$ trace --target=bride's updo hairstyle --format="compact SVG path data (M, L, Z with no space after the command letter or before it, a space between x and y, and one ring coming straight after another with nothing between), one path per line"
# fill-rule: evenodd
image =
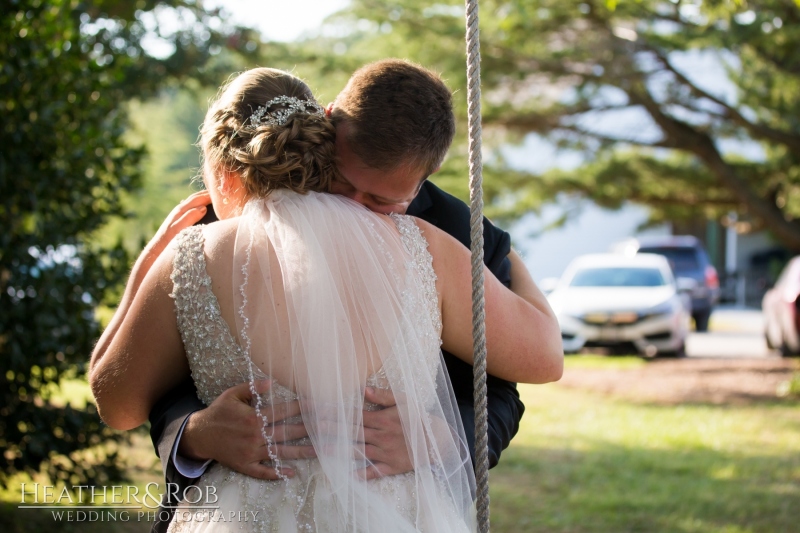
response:
M267 68L255 68L239 75L222 88L216 101L211 104L201 128L200 145L205 163L223 180L222 173L231 172L239 176L249 197L266 197L272 190L287 189L300 193L311 191L327 192L337 171L335 163L335 129L327 115L309 109L292 112L284 121L268 120L282 112L287 113L292 103L277 102L264 109L266 104L276 98L291 97L305 103L316 104L313 94L303 81L283 71Z

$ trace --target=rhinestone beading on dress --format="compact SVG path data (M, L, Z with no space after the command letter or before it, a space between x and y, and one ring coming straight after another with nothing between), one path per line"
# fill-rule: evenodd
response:
M171 278L173 282L173 291L171 295L175 302L177 320L193 379L196 384L199 398L207 405L229 387L247 381L247 369L244 357L221 314L218 302L211 289L211 279L206 272L202 228L191 226L176 236L176 251Z
M416 272L420 279L425 306L436 333L437 345L441 345L440 335L442 328L441 316L436 286L437 277L433 268L433 259L428 249L428 243L412 216L393 214L390 215L395 222L401 235L403 243L412 259L409 266Z
M249 381L249 365L220 312L219 303L211 288L211 280L206 271L202 227L191 227L180 233L175 239L176 251L172 271L173 291L170 296L175 300L176 317L194 382L200 399L207 405L228 388ZM310 510L304 509L303 490L297 483L289 484L282 491L277 491L279 482L259 480L237 473L217 464L208 470L197 484L214 486L220 491L235 489L242 504L242 511L255 519L238 524L252 531L263 532L273 531L277 521L274 506L265 505L265 496L280 493L280 504L284 506L300 501L297 511L298 520ZM263 406L297 400L297 394L275 382L268 392L260 396ZM195 518L183 521L178 513L169 528L169 532L192 531L199 523ZM269 378L259 368L253 367L254 378L261 379ZM300 423L300 417L292 417L286 423ZM310 444L309 439L301 439L294 444Z

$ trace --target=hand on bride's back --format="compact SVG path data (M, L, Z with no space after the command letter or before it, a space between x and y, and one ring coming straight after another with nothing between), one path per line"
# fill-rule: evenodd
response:
M366 389L365 400L381 406L382 410L374 411L364 411L363 416L365 448L365 455L373 463L362 472L366 480L408 472L413 469L413 464L410 458L396 401L392 391L370 387Z
M295 401L262 408L269 424L266 429L275 444L272 450L267 449L261 432L262 422L251 405L252 394L248 382L227 389L206 408L191 415L180 439L179 452L182 456L203 460L212 459L231 469L256 478L274 480L280 477L275 466L265 463L275 456L281 459L300 459L313 458L315 454L312 446L283 445L283 442L306 437L308 433L302 424L283 424L283 420L300 414L299 403ZM256 383L257 392L262 393L269 389L269 380ZM284 467L281 474L290 477L295 473L289 468Z
M263 463L271 460L270 451L266 448L261 430L262 423L251 405L252 396L248 382L226 390L207 408L192 414L181 437L179 453L186 457L201 460L212 459L227 467L252 477L270 480L278 479L279 475L273 465ZM364 411L363 416L366 455L373 464L361 474L368 479L409 472L412 468L395 399L391 392L379 389L367 389L365 400L383 407L381 411ZM263 409L269 423L267 430L276 445L271 453L282 459L302 459L315 457L313 446L282 445L281 442L307 437L307 432L303 424L281 424L283 420L300 414L299 402L294 401ZM268 390L269 382L257 382L258 393ZM294 471L284 467L281 474L291 477Z

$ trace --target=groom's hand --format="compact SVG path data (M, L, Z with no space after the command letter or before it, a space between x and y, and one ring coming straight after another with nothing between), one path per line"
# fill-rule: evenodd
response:
M385 476L400 474L413 470L413 465L407 447L395 398L391 390L368 387L365 393L365 401L380 405L384 408L378 411L363 411L363 418L365 449L365 454L373 464L361 472L366 479L374 479Z
M278 479L281 475L290 477L294 475L293 469L284 467L279 470L267 463L275 456L281 459L302 459L315 457L313 446L298 446L284 445L280 443L308 436L303 424L281 424L283 420L300 414L299 403L295 401L262 408L269 424L266 430L276 444L272 450L268 450L261 431L262 421L251 404L252 396L249 383L244 383L226 390L207 408L192 414L187 422L180 440L178 453L185 457L200 460L212 459L231 469L252 477L268 480ZM260 381L255 383L257 392L262 393L270 389L270 381Z

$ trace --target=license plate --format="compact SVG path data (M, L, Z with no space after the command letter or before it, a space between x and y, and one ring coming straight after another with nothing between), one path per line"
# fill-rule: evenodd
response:
M600 328L600 339L607 341L616 341L621 339L621 332L619 328L612 326L605 326Z

